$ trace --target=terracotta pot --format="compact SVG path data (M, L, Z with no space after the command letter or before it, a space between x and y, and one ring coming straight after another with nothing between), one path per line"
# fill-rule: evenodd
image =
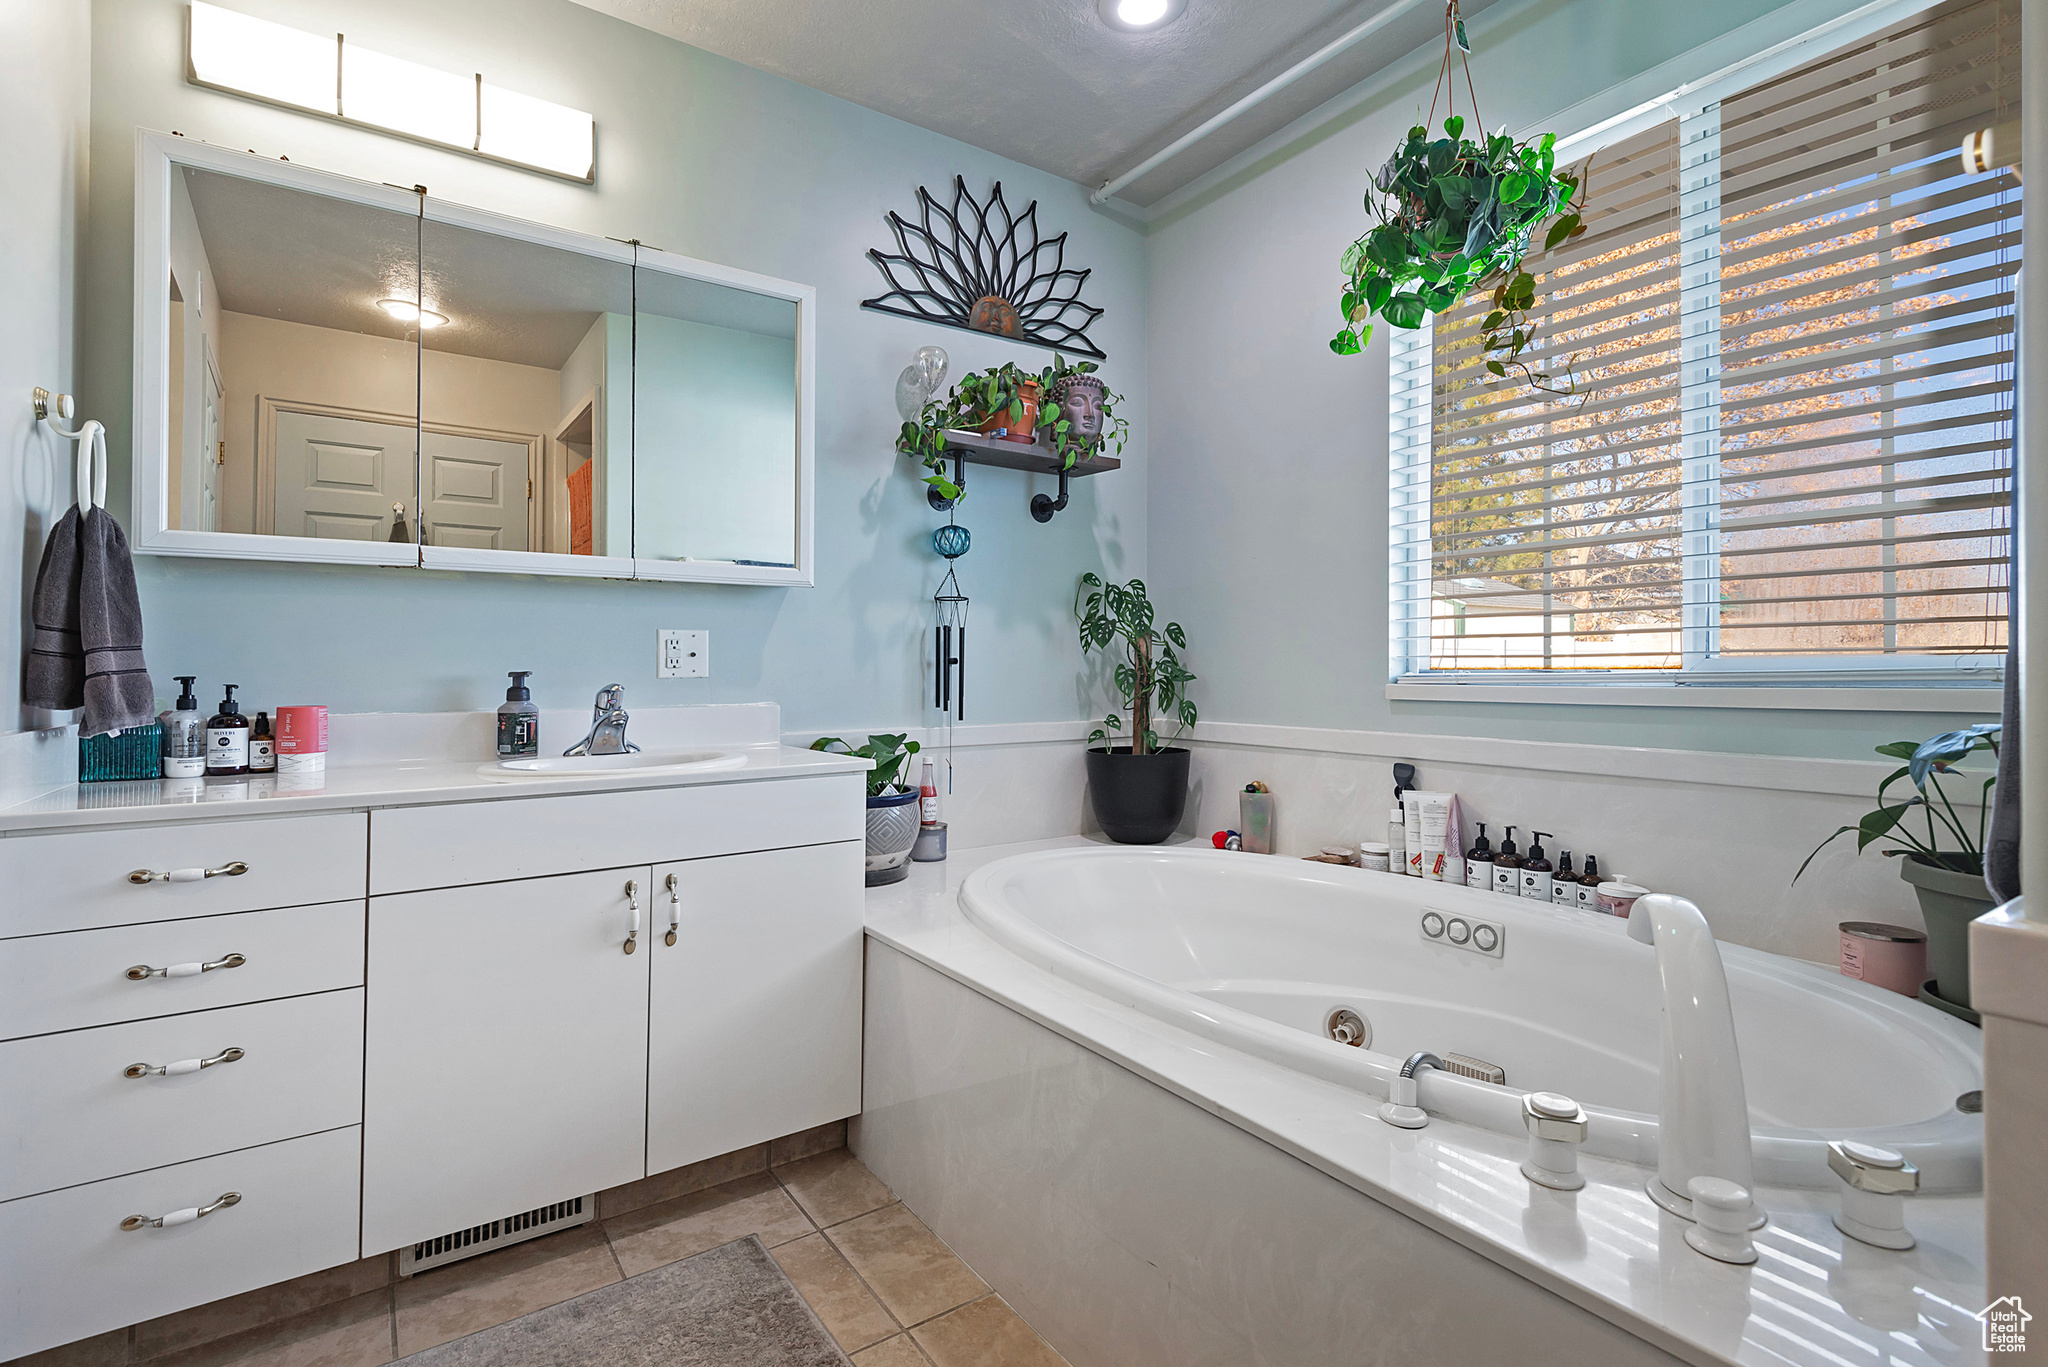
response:
M1037 380L1024 380L1019 387L1019 394L1022 401L1023 415L1020 423L1013 425L1011 421L1011 410L1007 408L985 421L979 429L982 434L1022 444L1034 444L1040 406L1040 390Z
M1901 877L1915 887L1927 933L1927 971L1937 993L1945 1001L1968 1009L1970 1002L1969 923L1992 909L1994 904L1981 875L1957 872L1922 862L1910 854L1899 859Z

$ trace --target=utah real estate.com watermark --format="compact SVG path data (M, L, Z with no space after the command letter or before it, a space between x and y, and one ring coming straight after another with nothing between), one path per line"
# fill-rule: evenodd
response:
M1974 1316L1982 1323L1982 1341L1986 1353L2026 1353L2026 1327L2032 1317L2024 1308L2019 1296L2007 1296L1996 1301Z

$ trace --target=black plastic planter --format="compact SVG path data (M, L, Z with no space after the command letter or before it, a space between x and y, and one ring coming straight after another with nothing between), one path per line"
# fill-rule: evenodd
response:
M1161 843L1177 828L1184 812L1188 793L1189 751L1174 747L1136 757L1126 748L1108 752L1091 746L1085 754L1092 807L1106 834L1117 843L1145 845Z

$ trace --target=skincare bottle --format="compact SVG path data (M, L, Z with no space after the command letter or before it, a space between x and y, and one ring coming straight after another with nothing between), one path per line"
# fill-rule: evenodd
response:
M1574 905L1581 910L1597 911L1597 888L1605 878L1598 870L1596 856L1589 854L1585 860L1583 872L1579 878L1574 893Z
M1393 873L1406 875L1410 871L1406 847L1406 824L1404 809L1399 805L1389 810L1387 843L1389 851L1390 868Z
M1466 886L1483 890L1491 890L1494 867L1494 856L1486 830L1486 823L1478 823L1479 834L1474 844L1466 855Z
M193 689L196 676L174 676L183 688L173 708L160 714L163 739L162 775L167 778L202 778L206 769L205 725Z
M1533 837L1528 856L1524 859L1519 877L1520 895L1525 898L1547 902L1551 899L1553 880L1553 866L1546 856L1540 841L1551 833L1532 832Z
M224 696L217 714L206 723L206 772L208 776L243 775L249 773L249 743L250 729L248 719L237 711L234 695L240 685L224 684Z
M1497 893L1513 896L1519 893L1519 878L1522 861L1512 837L1515 827L1508 826L1493 865L1492 890Z
M1570 906L1574 904L1578 881L1573 868L1571 851L1566 850L1561 853L1557 868L1553 876L1550 899L1553 905Z
M506 700L497 711L496 751L501 758L529 758L538 756L538 733L539 709L531 700L530 690L525 683L532 671L512 671L507 676L513 681L506 693Z
M253 724L249 744L249 768L252 773L274 773L276 766L275 746L269 715L264 711L259 711Z

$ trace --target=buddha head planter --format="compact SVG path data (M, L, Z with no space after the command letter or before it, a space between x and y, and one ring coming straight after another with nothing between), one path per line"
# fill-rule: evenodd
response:
M1068 374L1055 381L1050 388L1049 400L1068 423L1067 444L1084 449L1092 449L1100 443L1104 428L1104 409L1107 390L1102 380L1091 374Z

